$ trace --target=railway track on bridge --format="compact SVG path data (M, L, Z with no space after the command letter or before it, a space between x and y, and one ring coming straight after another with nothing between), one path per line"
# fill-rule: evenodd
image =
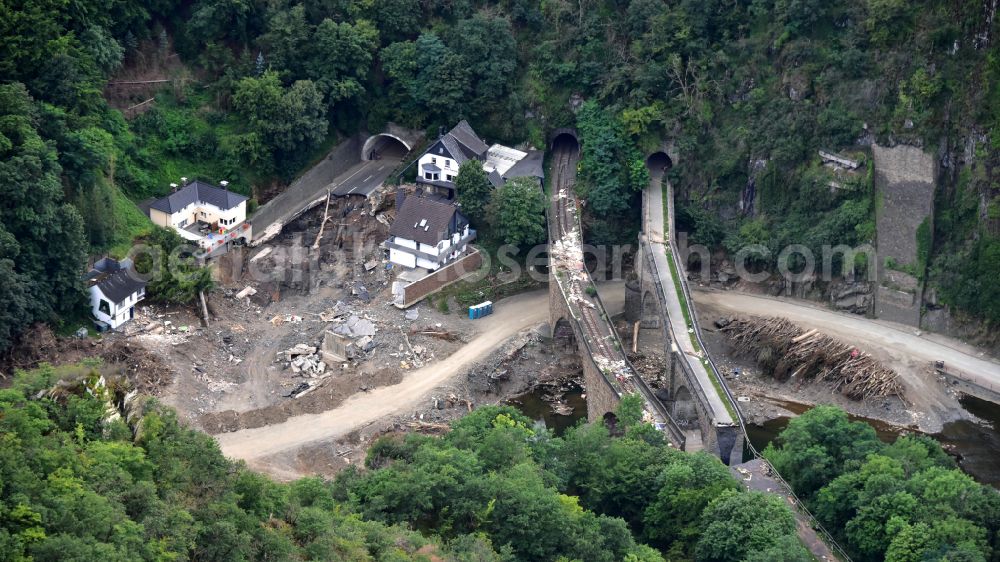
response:
M657 427L666 432L672 442L680 448L684 447L685 439L682 431L630 363L598 295L589 274L585 266L582 248L582 231L576 197L572 194L575 180L577 151L564 148L553 151L553 196L550 211L550 267L570 310L586 349L607 381L619 396L638 393L646 400L646 410Z

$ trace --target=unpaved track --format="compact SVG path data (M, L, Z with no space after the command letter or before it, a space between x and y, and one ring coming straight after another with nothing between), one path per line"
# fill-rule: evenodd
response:
M314 442L342 437L348 433L390 415L409 410L429 392L452 377L465 372L471 365L487 356L505 341L523 330L548 321L548 291L533 291L502 300L496 304L496 312L482 321L482 332L448 358L408 373L401 383L352 396L338 407L319 414L305 414L293 417L279 424L216 435L223 453L229 457L246 460L252 464L253 460L289 451Z
M988 358L975 348L959 341L936 334L916 334L914 328L894 323L835 312L805 303L726 291L696 291L692 292L696 303L717 312L781 317L806 328L815 328L833 337L854 345L886 360L905 378L912 369L928 367L932 361L944 361L948 371L969 381L985 387L1000 390L1000 364Z

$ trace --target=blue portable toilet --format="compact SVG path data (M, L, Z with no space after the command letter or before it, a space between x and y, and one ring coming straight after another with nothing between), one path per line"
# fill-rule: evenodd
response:
M492 301L486 301L483 305L485 309L485 311L484 315L489 315L493 313L493 305Z
M470 306L468 309L468 315L469 319L475 319L475 306Z

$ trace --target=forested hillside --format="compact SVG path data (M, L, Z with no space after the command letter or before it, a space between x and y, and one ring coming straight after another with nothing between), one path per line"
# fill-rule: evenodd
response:
M121 251L149 225L129 201L161 194L181 175L229 181L244 193L272 193L344 133L378 129L389 120L431 133L466 117L487 140L542 145L553 128L576 125L595 153L584 154L580 186L595 209L588 230L597 241L632 240L643 152L670 140L680 155L671 174L684 202L680 215L699 241L730 251L750 242L777 248L796 242L811 247L872 241L876 201L869 178L834 192L816 151L905 143L922 146L941 162L928 277L944 301L977 318L999 321L1000 201L995 183L992 129L1000 113L994 10L981 0L858 0L552 1L376 0L352 1L174 0L57 3L4 0L0 4L0 165L4 203L0 218L0 271L14 296L0 304L0 346L5 346L27 322L56 320L75 308L83 252ZM148 93L156 100L122 114L120 96L122 77L168 81ZM38 258L38 247L60 240L60 255Z
M130 402L123 419L115 412L123 393L98 382L100 365L90 363L75 367L43 368L20 375L13 388L0 391L0 560L70 561L119 560L219 560L472 561L554 560L654 562L665 559L651 544L675 560L810 560L796 536L793 515L778 497L744 491L716 458L672 450L653 427L639 423L641 399L627 399L619 412L626 435L613 438L603 425L581 426L559 439L510 407L483 407L454 423L445 437L411 436L378 440L370 449L365 470L346 469L333 483L309 478L282 485L223 458L211 436L179 426L174 412L153 402Z

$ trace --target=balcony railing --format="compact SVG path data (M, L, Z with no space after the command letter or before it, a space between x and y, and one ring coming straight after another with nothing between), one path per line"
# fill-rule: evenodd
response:
M476 239L477 232L473 229L469 229L468 234L460 239L457 243L443 249L441 254L434 254L396 243L392 238L385 242L385 248L401 251L438 264L443 264L448 261L447 257L457 248L460 248Z

